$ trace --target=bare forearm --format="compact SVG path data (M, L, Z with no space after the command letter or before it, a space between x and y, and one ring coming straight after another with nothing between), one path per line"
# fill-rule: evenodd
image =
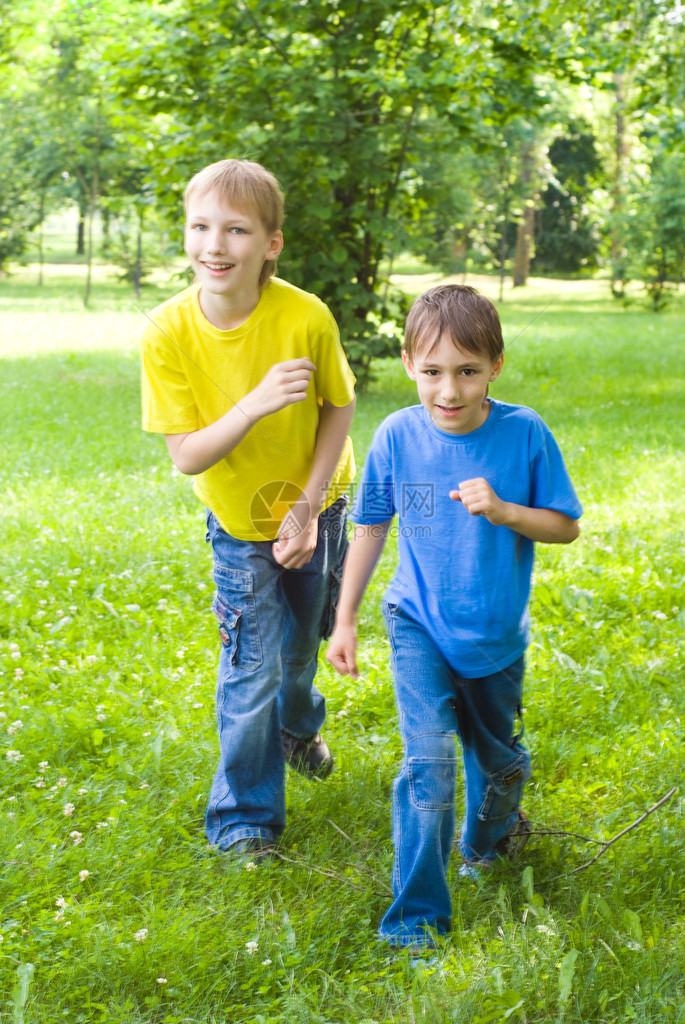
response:
M531 508L511 503L504 502L501 524L534 541L544 543L570 543L579 537L580 529L577 521L555 510Z
M343 625L352 625L356 622L357 614L367 586L382 552L384 547L391 521L369 526L355 526L355 531L346 557L342 585L338 601L336 623Z
M528 507L502 500L484 478L475 478L459 483L459 489L448 492L450 497L454 500L462 503L471 516L484 516L495 526L505 526L536 542L549 543L570 543L578 537L580 531L577 521L562 513L552 509Z
M291 405L305 400L310 382L316 367L308 358L302 357L273 365L258 384L218 420L208 426L192 432L166 435L167 446L173 461L181 472L188 475L196 475L210 468L231 453L234 449L259 420Z
M325 504L332 479L339 461L353 420L355 408L355 398L348 405L337 407L325 400L321 410L311 471L305 489L305 497L309 504L312 515L318 515Z
M193 432L166 435L166 443L173 462L180 472L187 475L197 475L207 470L231 453L250 431L259 418L255 413L250 411L250 405L243 400L212 424Z
M346 559L334 630L326 654L327 659L339 673L359 678L357 659L358 640L356 618L364 593L384 546L390 521L371 526L357 526Z

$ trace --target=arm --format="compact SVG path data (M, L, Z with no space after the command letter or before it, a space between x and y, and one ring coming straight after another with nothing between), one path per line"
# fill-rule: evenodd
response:
M354 414L356 399L346 405L338 407L325 400L322 405L313 460L309 477L301 498L290 511L273 549L275 559L286 568L298 568L310 561L317 544L318 530L318 516L326 501L331 481L341 456Z
M196 475L205 471L227 456L239 443L259 420L290 405L304 400L315 366L308 358L300 358L273 365L257 386L220 418L208 426L192 432L164 435L168 449L174 463L181 473L188 475Z
M359 677L356 659L357 641L357 614L366 588L383 549L392 520L377 525L357 526L346 557L342 584L338 602L335 626L325 657L339 673Z
M459 489L451 491L449 495L453 500L460 501L471 515L484 517L494 525L503 525L534 541L546 543L570 543L578 537L580 529L577 521L556 510L541 508L532 508L501 500L484 478L476 478L459 483Z

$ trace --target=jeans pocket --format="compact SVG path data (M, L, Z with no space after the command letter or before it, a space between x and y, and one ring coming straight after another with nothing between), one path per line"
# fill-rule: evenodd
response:
M226 585L227 581L221 572L215 572L217 591L211 607L219 622L219 635L229 664L245 669L255 669L260 667L263 659L261 641L251 580L251 574L232 570L229 576L234 583L237 577L246 579L241 588L229 590Z
M220 640L228 658L229 664L234 664L237 658L240 612L226 604L217 593L212 604L212 610L218 619Z
M515 749L518 755L511 763L498 771L488 775L488 784L480 807L477 816L480 821L484 821L510 813L519 805L525 784L532 775L530 756L526 750L517 744Z
M410 757L407 762L404 771L407 778L412 806L418 810L445 811L452 807L455 797L457 763L456 758L442 758Z

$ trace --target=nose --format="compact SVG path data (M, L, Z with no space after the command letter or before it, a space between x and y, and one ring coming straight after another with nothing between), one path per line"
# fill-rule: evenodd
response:
M209 235L209 237L206 236L206 249L209 254L218 254L223 252L223 246L222 235L218 230L214 230Z
M458 391L457 383L450 375L443 375L441 383L441 396L445 403L449 403L458 397L459 392Z

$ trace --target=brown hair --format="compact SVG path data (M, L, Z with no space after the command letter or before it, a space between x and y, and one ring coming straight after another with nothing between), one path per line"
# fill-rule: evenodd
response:
M408 314L405 329L404 350L409 359L413 359L417 350L427 345L429 353L444 335L448 335L455 345L473 354L486 355L493 364L504 351L501 325L497 311L492 303L470 286L454 285L441 285L430 289L415 300Z
M184 202L186 213L191 199L197 196L203 196L215 191L221 199L243 211L256 211L268 234L272 234L281 229L284 215L284 199L278 180L260 164L247 160L227 159L207 165L191 179L184 192ZM259 283L263 285L276 271L276 260L265 260L261 271Z

